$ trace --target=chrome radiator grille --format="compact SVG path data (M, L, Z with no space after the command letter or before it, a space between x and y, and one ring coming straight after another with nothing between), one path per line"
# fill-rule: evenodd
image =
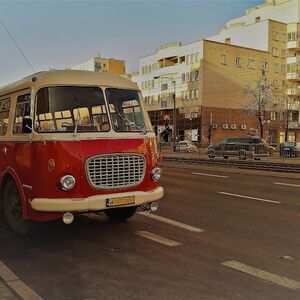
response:
M91 185L95 188L100 189L110 189L123 188L135 186L139 184L143 179L145 172L145 160L143 156L134 154L114 154L112 155L103 155L94 157L89 159L86 164L86 169L87 175Z

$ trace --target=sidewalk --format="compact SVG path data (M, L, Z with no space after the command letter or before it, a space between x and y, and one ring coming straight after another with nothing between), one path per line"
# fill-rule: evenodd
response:
M0 299L3 300L14 300L18 299L19 300L20 298L14 294L8 286L0 279Z
M279 154L274 154L273 156L267 157L262 157L261 160L256 161L254 162L261 163L265 162L269 163L284 164L286 165L291 164L299 164L300 166L300 158L294 158L280 157ZM169 157L188 158L192 159L195 158L208 159L207 155L205 155L205 150L200 152L194 153L177 152L167 151L162 151L162 156L165 157ZM226 160L227 161L237 161L238 159L237 157L233 157ZM218 160L223 159L222 157L217 157ZM249 159L246 160L249 161Z

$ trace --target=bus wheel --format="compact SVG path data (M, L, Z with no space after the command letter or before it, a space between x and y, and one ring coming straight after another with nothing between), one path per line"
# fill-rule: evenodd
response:
M109 217L110 220L115 221L124 221L132 217L135 213L137 209L137 207L128 207L126 208L118 208L107 210L105 210L105 214Z
M4 214L6 221L10 228L16 233L20 235L25 235L31 231L33 226L32 222L27 220L23 219L22 202L21 197L15 182L13 180L9 180L5 188L4 193Z

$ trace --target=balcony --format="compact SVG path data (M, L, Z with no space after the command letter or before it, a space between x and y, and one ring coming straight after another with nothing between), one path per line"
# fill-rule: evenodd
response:
M294 56L292 56L287 58L287 64L299 64L300 62L300 56L298 55Z
M296 51L300 51L300 40L299 39L292 41L288 41L287 44L287 49L290 50Z
M296 121L292 121L294 122L289 122L288 126L289 128L290 129L300 129L300 123Z
M286 79L288 80L295 81L300 81L300 72L289 72L291 73L287 73Z
M287 89L287 95L290 96L300 96L300 86L296 87L290 88Z

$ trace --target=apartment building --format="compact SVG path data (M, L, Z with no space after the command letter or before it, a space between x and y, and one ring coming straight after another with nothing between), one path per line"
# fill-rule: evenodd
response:
M273 86L273 97L272 102L266 109L264 118L265 138L272 144L276 145L285 140L285 134L289 141L300 141L300 118L299 114L300 82L299 68L300 46L299 22L300 0L268 0L263 4L247 10L245 16L230 21L215 35L203 40L184 45L180 43L171 43L158 48L155 54L149 55L140 59L140 65L139 74L132 77L133 81L137 82L142 90L149 114L161 140L169 140L173 138L197 141L204 145L212 142L216 142L225 137L259 133L258 123L253 111L245 110L246 104L253 101L251 97L246 91L246 87L252 85L264 75L268 84Z
M105 72L120 75L125 75L125 62L121 60L104 58L98 57L93 57L81 63L71 67L68 69L75 70L83 70L88 71Z

